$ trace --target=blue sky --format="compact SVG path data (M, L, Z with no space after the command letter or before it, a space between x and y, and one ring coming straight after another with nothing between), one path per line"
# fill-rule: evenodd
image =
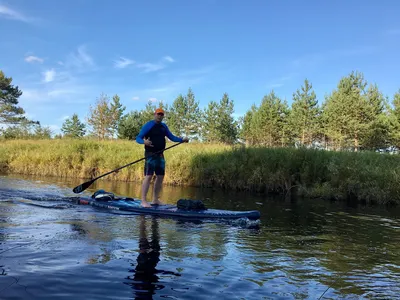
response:
M65 118L76 112L82 120L88 115L89 105L94 105L97 98L102 92L110 96L118 94L128 111L143 108L149 99L171 103L179 93L186 93L190 86L202 108L211 100L219 100L226 91L235 102L235 116L243 115L253 103L259 104L263 96L273 90L291 104L292 95L307 78L311 81L321 104L325 95L335 88L340 78L355 70L363 72L367 81L378 85L385 95L391 99L400 86L400 20L398 16L400 1L346 1L277 1L242 1L232 0L172 1L44 0L0 0L0 68L24 91L19 102L29 116L58 132Z

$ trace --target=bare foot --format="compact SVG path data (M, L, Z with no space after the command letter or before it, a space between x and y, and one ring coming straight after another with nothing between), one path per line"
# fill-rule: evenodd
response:
M151 205L146 201L142 201L141 204L142 207L151 207Z

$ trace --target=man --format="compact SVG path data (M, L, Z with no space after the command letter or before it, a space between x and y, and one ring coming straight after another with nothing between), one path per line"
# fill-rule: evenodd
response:
M165 137L168 137L171 141L178 142L188 142L188 137L183 138L177 137L172 134L166 124L162 122L164 115L164 110L160 108L157 108L154 114L154 119L144 124L136 138L137 143L145 145L145 164L144 173L145 177L142 186L141 203L142 207L152 207L146 200L147 194L153 174L156 173L156 179L153 192L153 200L152 204L160 205L162 204L159 200L159 195L164 177L165 173L165 161L163 151L154 155L151 154L165 149L166 143Z

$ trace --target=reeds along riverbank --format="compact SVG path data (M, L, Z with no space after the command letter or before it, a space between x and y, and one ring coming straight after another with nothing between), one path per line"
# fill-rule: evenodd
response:
M195 143L187 143L166 151L167 170L165 178L165 184L202 186L259 192L282 193L287 194L291 192L301 196L343 200L352 200L371 203L400 203L400 156L394 155L363 152L358 153L286 148L253 148ZM131 141L101 141L60 139L62 140L12 141L3 141L0 145L0 170L10 173L79 178L93 178L144 156L143 146ZM104 177L104 180L137 181L143 178L143 161Z

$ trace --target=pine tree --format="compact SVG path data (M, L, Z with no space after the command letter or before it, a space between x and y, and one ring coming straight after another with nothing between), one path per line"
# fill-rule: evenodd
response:
M167 121L168 119L168 125L172 131L181 136L186 136L192 139L199 139L201 120L201 112L199 106L199 102L195 100L195 96L191 88L189 88L186 96L179 94L172 104L168 112Z
M202 139L206 142L218 142L219 140L218 123L218 116L219 110L218 103L215 101L210 101L207 106L208 107L204 108L202 123L201 128L201 133Z
M173 102L168 112L166 117L167 121L165 122L169 125L170 130L178 135L183 136L185 129L185 122L184 117L186 113L187 109L187 104L182 94L179 94L178 96Z
M400 148L400 88L394 95L392 103L393 107L390 111L390 119L391 129L390 136L392 143L392 145L398 148Z
M139 133L143 125L149 121L154 119L154 113L157 108L161 108L165 110L166 116L164 119L166 124L170 124L169 115L170 115L169 110L168 104L165 104L161 101L157 104L150 100L146 104L144 109L140 110L135 110L123 115L118 123L118 138L134 140Z
M7 127L3 129L0 129L2 132L2 136L6 139L29 139L33 136L31 132L33 127L33 124L28 121L24 120L19 123L20 124L15 124Z
M394 107L393 112L397 119L400 121L400 89L396 92L393 98L393 100L392 102Z
M240 117L239 122L240 122L240 126L239 137L244 140L247 145L254 145L255 141L255 136L253 133L253 128L252 126L253 122L253 118L256 112L257 112L257 108L255 104L253 104L250 109L246 112L244 116Z
M290 125L291 110L288 104L286 99L280 101L279 106L279 123L278 129L280 133L281 138L280 139L280 145L281 147L285 147L291 144L292 144L294 138L293 137L292 128Z
M62 125L61 131L63 132L64 136L74 138L80 138L84 136L86 132L86 125L80 121L78 115L74 113L71 118L72 119L66 119Z
M365 88L367 84L365 81L362 73L355 72L351 72L349 76L343 77L338 84L337 89L333 91L331 95L327 97L324 107L324 119L326 123L326 134L335 141L335 148L338 149L353 146L354 151L358 151L360 146L360 140L365 135L371 120L371 107L365 94Z
M313 141L313 137L315 137L318 126L318 118L319 112L318 103L315 92L312 89L312 84L305 78L304 84L301 88L301 91L297 90L293 95L293 100L291 110L290 125L291 123L292 133L296 140L299 140L301 145L310 145Z
M234 102L229 97L227 93L224 93L222 98L219 103L217 119L218 121L217 129L219 137L219 141L223 143L231 144L235 143L238 137L238 130L237 123L234 119L232 115L234 112Z
M120 102L120 98L118 95L114 95L110 106L111 130L112 131L111 135L114 136L118 131L118 126L121 120L121 118L125 109L125 108Z
M208 106L204 110L204 116L201 125L202 131L202 135L203 139L207 142L217 142L221 143L232 144L236 142L238 137L238 124L234 119L232 115L234 111L234 103L229 97L227 93L224 93L219 103L215 101L209 102Z
M32 137L35 139L51 139L51 136L53 133L49 126L42 127L42 126L38 124L39 125L35 125L34 131Z
M23 116L25 113L24 109L18 105L18 98L22 95L22 91L16 86L12 85L12 77L6 77L3 71L0 69L0 123L5 124L18 124L24 122L29 122L39 124L39 122L33 122L28 120Z
M366 95L369 111L367 115L368 120L370 121L366 130L361 139L362 143L364 149L375 150L388 148L392 142L391 133L393 126L390 115L390 107L387 100L383 95L376 84L374 84L369 86Z
M322 132L326 146L324 147L327 149L332 148L335 150L339 150L344 144L345 137L343 131L341 127L341 121L340 117L344 109L341 105L339 108L337 93L338 92L334 91L329 95L325 96L325 100L322 104L322 114L320 119L322 127L321 126Z
M254 114L251 125L252 130L252 134L256 143L270 147L285 146L288 142L288 122L289 108L286 101L282 101L273 90L271 92L263 97L261 104L257 111Z
M4 129L1 129L2 135L5 139L50 139L52 134L52 130L47 126L42 127L39 123L32 122L27 120L22 120L19 124L15 124Z
M142 115L140 111L135 110L130 112L122 117L119 123L118 130L118 138L124 139L135 140L137 135L139 134L141 128L144 124L146 122L142 119Z
M112 124L113 126L111 114L109 106L109 99L106 95L102 93L96 102L96 105L93 109L90 105L89 112L89 116L87 121L92 127L91 133L99 139L102 140L108 137L112 137Z
M198 101L196 101L195 96L191 88L189 88L185 99L186 103L187 110L184 116L184 130L183 135L188 137L191 139L197 139L199 134L199 129L201 121L201 115Z
M143 124L153 119L154 119L154 114L155 110L160 106L155 105L151 100L149 100L146 105L144 110L141 110L141 120ZM160 108L162 108L161 106Z

